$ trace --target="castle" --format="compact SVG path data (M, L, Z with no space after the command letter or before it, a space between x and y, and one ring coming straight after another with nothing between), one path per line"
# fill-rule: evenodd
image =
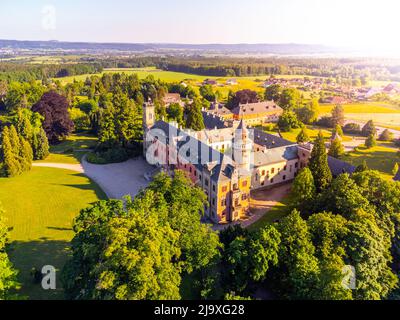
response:
M250 190L268 188L291 181L295 178L299 170L306 166L311 152L312 144L299 145L263 131L247 127L244 119L236 121L226 121L222 118L207 112L203 110L203 117L206 129L201 131L195 131L180 128L178 124L174 122L156 121L154 104L150 102L144 104L143 117L144 140L143 147L144 156L150 164L155 165L172 174L176 168L186 172L194 184L202 188L207 196L209 206L205 207L205 216L214 223L226 223L240 220L246 218L250 213Z

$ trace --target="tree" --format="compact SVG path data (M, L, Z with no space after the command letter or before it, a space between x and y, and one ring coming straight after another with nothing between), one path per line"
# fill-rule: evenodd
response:
M365 159L364 161L363 159L363 162L361 164L356 167L355 172L361 172L369 170L368 166Z
M276 271L275 277L282 295L287 298L294 299L312 299L315 294L315 289L318 285L319 270L318 261L314 255L315 248L311 240L311 236L306 221L302 219L298 211L294 210L291 214L282 219L278 226L278 230L281 235L281 243L279 253L279 267Z
M373 120L369 120L363 127L361 131L362 135L366 137L370 136L371 134L375 136L376 134L376 129Z
M392 141L394 137L393 133L390 130L386 129L380 134L379 139L381 141Z
M73 123L70 117L68 110L68 104L66 98L60 95L53 91L51 91L44 94L43 95L38 103L37 103L32 107L32 111L37 112L44 117L43 126L47 136L50 143L56 143L62 140L72 132L73 128Z
M315 140L309 163L309 167L313 175L317 191L319 192L323 190L331 183L332 179L332 174L329 168L328 163L326 150L324 138L321 130Z
M336 105L332 110L332 121L333 127L336 127L338 125L342 127L344 124L344 109L342 105Z
M5 300L15 297L9 292L12 290L18 288L17 276L17 272L14 268L8 257L6 250L6 246L9 240L8 233L8 229L4 222L4 217L3 219L4 212L0 202L0 300Z
M45 132L43 128L39 128L39 133L34 135L32 147L34 156L34 160L42 160L46 158L49 154L49 146L47 137Z
M279 118L278 122L278 126L280 130L285 132L289 132L293 129L300 128L301 124L297 118L296 114L292 111L287 111L287 110L283 112L283 113Z
M285 110L292 110L300 106L301 101L301 97L300 93L297 89L293 88L287 88L283 90L282 91L279 101L280 106Z
M22 172L22 167L18 157L19 147L19 140L14 142L15 136L12 136L8 127L5 127L2 132L1 136L2 140L1 147L1 157L3 164L2 169L4 176L12 177L18 175Z
M84 112L89 119L90 124L90 128L92 132L97 133L99 128L99 124L101 115L101 111L97 102L93 100L88 100L80 102L79 102L77 106L80 110Z
M332 134L333 137L337 135L342 138L343 138L344 134L343 133L342 127L340 125L336 125L336 126L333 131Z
M349 258L349 263L355 267L355 272L357 277L356 286L353 295L355 299L366 300L376 300L385 299L388 295L396 286L398 282L397 278L393 273L389 265L391 257L386 239L383 231L379 228L374 219L370 214L360 211L352 220L349 224L349 233L346 240L347 252Z
M204 192L193 185L183 172L177 170L173 179L165 174L160 174L132 200L128 198L124 202L119 200L101 201L81 212L74 225L75 236L72 242L73 258L67 264L63 271L63 283L70 298L110 299L180 299L179 288L182 273L193 273L198 282L205 286L209 284L210 276L202 272L218 258L220 245L217 233L200 221L206 199Z
M376 146L376 139L374 134L370 134L365 141L365 145L367 149L369 149Z
M399 172L399 163L396 162L394 165L393 169L392 170L392 174L395 175Z
M311 102L300 108L296 108L295 111L300 121L306 124L311 124L317 120L318 111L319 107L319 104L317 99L313 99Z
M224 278L223 284L225 291L233 291L237 293L242 293L245 289L250 281L263 281L270 267L278 264L278 253L280 241L280 235L274 226L266 226L261 230L246 237L238 236L230 242L226 244L223 256L224 265L223 269L226 274Z
M339 158L343 155L345 151L340 138L337 137L332 141L329 149L328 154L329 155L335 158Z
M177 122L180 126L183 126L184 124L184 112L182 107L177 103L173 103L171 104L170 104L166 111L168 118L169 121L173 120Z
M211 102L215 101L216 97L216 94L215 94L211 85L204 85L200 87L199 92L200 90L200 95L205 99L210 102Z
M306 167L302 169L296 177L293 183L291 194L292 203L293 207L303 212L309 209L316 194L316 189L313 176L309 168Z
M361 132L361 128L359 124L355 123L348 123L343 127L343 131L346 133L353 134L359 134Z
M259 98L257 92L247 89L243 90L241 90L236 92L235 94L231 93L228 97L228 101L227 106L229 109L233 109L237 107L241 104L254 103L259 102Z
M188 107L187 112L186 127L191 129L197 131L203 130L205 127L200 105L199 101L194 101L191 106Z
M279 102L281 93L282 91L282 87L278 84L273 84L269 86L268 86L265 91L265 100Z
M298 144L305 143L310 141L310 139L307 128L308 127L304 126L303 127L299 133L296 138L296 140Z
M333 181L330 187L325 190L316 201L316 211L321 212L325 211L339 214L348 219L351 219L360 209L370 213L373 209L370 205L368 200L363 196L360 189L354 181L350 177L348 174L341 174L335 179Z

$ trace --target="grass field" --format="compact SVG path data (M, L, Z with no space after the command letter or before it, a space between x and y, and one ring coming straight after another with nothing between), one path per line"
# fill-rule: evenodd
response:
M273 222L281 219L290 213L290 209L289 209L288 205L290 202L290 195L285 198L258 220L252 224L247 228L250 231L255 231L269 224L275 223Z
M83 133L73 134L70 136L63 142L57 145L50 147L50 155L46 159L36 162L48 162L59 163L76 164L80 163L81 158L85 154L87 150L95 147L97 143L97 138L91 135Z
M383 103L378 102L374 103L358 103L344 104L343 106L345 114L375 114L375 113L382 114L400 114L400 108L399 106ZM319 108L319 114L326 114L330 113L335 105L329 104L321 104Z
M347 153L341 159L352 164L356 166L360 164L365 160L369 168L380 171L385 178L392 179L393 175L392 170L396 162L400 162L400 158L398 154L398 149L394 148L392 144L388 143L381 143L379 142L377 146L370 149L366 149L366 148L362 146L351 152Z
M70 171L61 169L33 167L31 171L14 178L0 178L0 200L6 212L7 225L12 228L10 235L11 239L10 257L16 268L20 270L19 281L23 284L19 294L28 296L32 299L62 298L62 290L48 291L42 290L38 285L34 284L30 275L30 271L33 267L40 268L44 265L49 264L54 266L59 270L63 265L68 255L68 245L74 233L71 228L73 219L81 209L100 199L106 199L105 195L99 187L84 175Z

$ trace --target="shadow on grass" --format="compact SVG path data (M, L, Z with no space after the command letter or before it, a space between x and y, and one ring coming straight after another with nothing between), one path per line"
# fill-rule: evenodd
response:
M64 298L64 295L60 279L60 272L70 255L70 251L69 242L65 241L61 241L49 240L45 238L37 241L15 241L11 243L8 251L10 259L15 267L19 272L18 277L21 287L17 292L18 295L32 300L59 300ZM31 271L33 267L40 271L44 265L51 265L55 267L57 271L56 276L56 290L43 290L40 283L35 283Z
M104 200L108 199L105 193L98 184L89 178L89 177L82 173L73 173L72 175L79 177L83 177L87 179L89 179L90 183L82 184L56 184L59 185L74 188L76 188L82 190L93 190L98 198L101 200Z

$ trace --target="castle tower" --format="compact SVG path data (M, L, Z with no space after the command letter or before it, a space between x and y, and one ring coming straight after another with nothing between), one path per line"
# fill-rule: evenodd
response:
M235 161L239 164L240 168L246 169L246 170L250 171L251 167L251 154L253 145L251 140L249 137L249 131L246 126L244 120L242 119L239 125L235 131L233 146L233 156Z
M146 141L146 137L148 132L155 123L155 107L150 98L149 99L147 103L146 101L143 105L143 154L146 158L146 154L148 146L149 141Z
M154 125L155 121L155 107L150 98L149 97L149 101L144 103L143 106L143 127L144 129L148 129L152 127Z

